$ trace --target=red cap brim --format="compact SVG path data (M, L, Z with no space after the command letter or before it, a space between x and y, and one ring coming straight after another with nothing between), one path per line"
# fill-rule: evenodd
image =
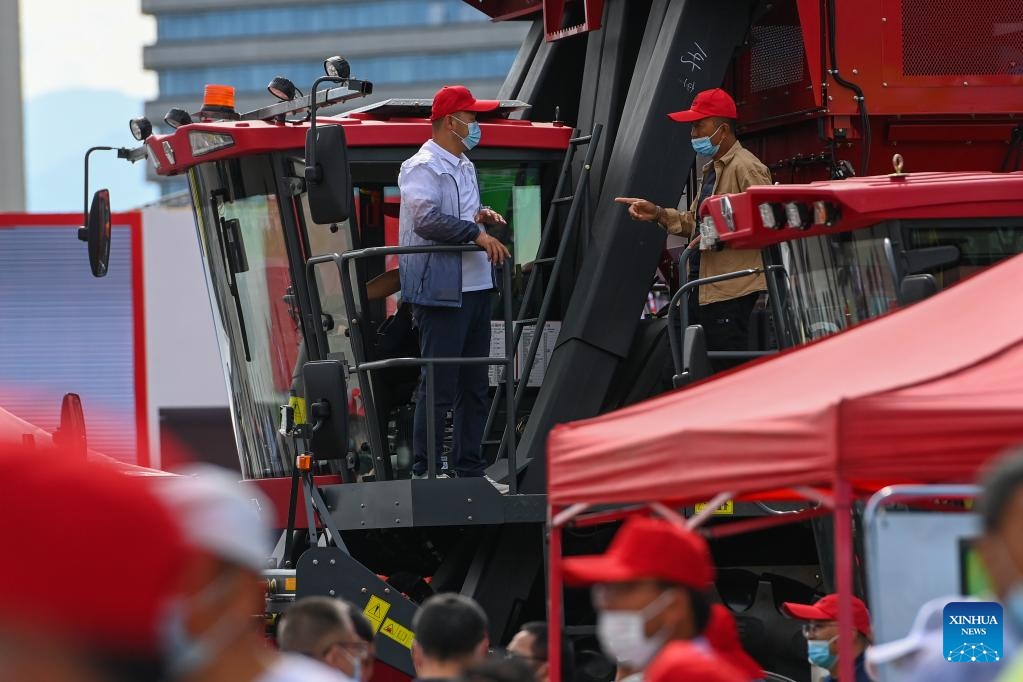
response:
M693 122L708 117L708 115L690 109L686 110L666 114L670 119L679 122Z
M782 604L782 611L791 617L802 620L811 620L828 621L833 620L833 617L822 610L813 605L786 602Z
M494 100L476 100L474 104L467 107L463 110L473 112L488 112L497 109L500 105L500 101Z
M603 583L625 582L635 580L645 576L636 575L635 569L622 563L617 557L606 555L592 555L566 558L562 561L565 583L576 586L582 586Z

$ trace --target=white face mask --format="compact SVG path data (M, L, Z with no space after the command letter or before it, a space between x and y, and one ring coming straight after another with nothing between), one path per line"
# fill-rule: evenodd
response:
M640 611L620 611L608 610L599 612L597 623L597 635L603 650L618 661L631 667L644 668L667 641L669 634L663 629L651 637L646 637L645 628L648 621L658 616L669 604L675 592L670 590L663 593Z

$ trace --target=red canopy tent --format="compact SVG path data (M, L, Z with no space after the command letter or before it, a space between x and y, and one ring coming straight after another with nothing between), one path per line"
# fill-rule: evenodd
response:
M1023 441L1023 305L1015 295L1023 276L1022 255L990 269L930 299L836 335L681 390L600 417L555 427L548 442L549 497L551 528L551 595L560 595L560 528L590 505L656 503L666 506L713 500L709 508L729 497L795 495L821 502L835 514L837 583L839 593L847 597L852 587L850 503L855 492L870 493L893 483L973 482L981 465L1005 448ZM851 638L840 639L840 660L851 668L839 677L852 679ZM842 599L841 621L844 633L852 632L848 599ZM552 598L551 624L560 621L560 599ZM728 524L753 528L753 521Z

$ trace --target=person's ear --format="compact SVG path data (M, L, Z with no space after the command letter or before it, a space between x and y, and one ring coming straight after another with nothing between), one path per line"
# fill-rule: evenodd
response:
M489 638L485 637L479 644L476 648L474 660L480 661L486 658L490 647Z
M338 651L340 647L332 646L327 651L322 660L328 666L336 669L340 669L340 655Z
M549 662L544 662L538 667L536 671L535 676L538 682L549 682Z
M424 660L423 652L417 642L413 639L412 648L412 656L414 668L417 672L421 670Z

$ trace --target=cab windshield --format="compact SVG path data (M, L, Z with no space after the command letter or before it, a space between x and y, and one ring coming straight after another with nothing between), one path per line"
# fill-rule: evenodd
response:
M939 219L922 221L891 221L853 232L795 240L779 244L775 260L784 267L782 294L784 318L793 344L804 343L842 330L890 311L899 305L900 282L906 275L927 274L932 276L939 291L1005 259L1023 252L1023 219L991 219L985 220Z
M297 149L293 154L260 155L198 164L189 170L193 207L229 392L232 418L243 475L248 478L289 476L296 454L293 438L278 434L281 406L303 396L302 367L309 360L331 358L351 368L361 357L352 346L349 323L357 317L369 329L378 329L398 308L397 296L368 298L365 283L397 266L395 257L359 260L352 273L357 312L345 310L337 268L331 262L315 269L314 291L307 291L305 265L309 258L373 246L397 245L399 193L395 184L399 161L353 163L354 199L351 220L324 226L311 221L306 193L299 191L304 161ZM483 203L506 215L509 233L496 235L514 248L518 263L534 260L539 241L541 221L541 181L547 164L536 161L505 161L482 159L477 162ZM358 372L348 374L349 450L368 458L370 433ZM406 377L388 377L375 391L382 421L378 428L386 431L393 412L410 400L411 388L391 379L404 379L414 387L417 371ZM314 322L310 315L310 296L319 296L323 316ZM378 333L372 347L361 352L362 361L381 351ZM414 345L392 351L400 356L418 353ZM336 473L336 463L322 464L317 473ZM395 444L388 434L388 448Z

